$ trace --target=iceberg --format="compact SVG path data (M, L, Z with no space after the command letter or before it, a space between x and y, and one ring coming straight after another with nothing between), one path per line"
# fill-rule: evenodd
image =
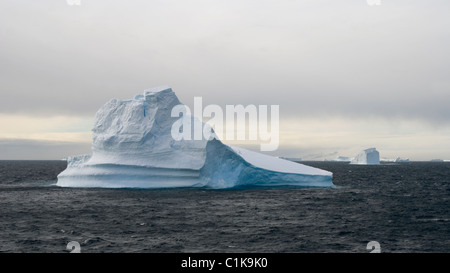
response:
M379 152L375 149L377 148L371 148L364 150L358 154L355 158L352 159L350 163L353 164L369 165L373 165L380 164L380 159Z
M433 162L446 162L444 160L440 159L433 159L429 161Z
M339 156L334 159L330 161L341 162L346 162L348 163L352 161L354 159L351 157Z
M410 162L410 159L408 158L402 158L398 157L393 161L397 163L402 162Z
M404 158L398 157L394 159L384 158L380 158L380 162L393 163L399 163L406 162L410 162L409 158Z
M283 186L332 187L332 173L327 171L225 144L216 136L211 139L189 140L175 140L171 135L172 125L180 118L171 116L172 107L182 105L170 87L164 86L146 90L128 101L112 99L99 109L96 114L93 132L92 154L69 157L67 168L58 175L57 186L65 187L147 188L194 187L206 187L218 189L246 186ZM186 114L186 118L191 119L193 125L207 126L195 117Z

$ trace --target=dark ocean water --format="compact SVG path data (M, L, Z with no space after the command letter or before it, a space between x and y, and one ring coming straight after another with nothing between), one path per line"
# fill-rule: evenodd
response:
M68 241L80 242L82 252L317 252L370 252L366 248L368 241L378 241L382 252L450 252L450 163L428 162L417 162L367 166L352 165L336 162L302 162L306 164L333 172L335 188L256 188L222 190L200 189L163 189L153 190L77 188L62 188L55 186L57 174L66 168L66 163L62 161L0 161L0 252L65 252Z

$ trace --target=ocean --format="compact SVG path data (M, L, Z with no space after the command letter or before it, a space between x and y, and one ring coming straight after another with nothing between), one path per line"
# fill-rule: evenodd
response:
M381 252L421 253L428 252L450 252L450 163L428 162L392 163L373 166L363 166L337 162L301 162L304 164L333 172L334 188L303 188L293 187L271 188L246 188L219 190L200 188L149 189L62 188L55 185L57 175L66 168L66 161L0 161L0 252L28 253L43 252L58 253L67 251L67 243L74 241L79 243L81 252L160 253L312 253L368 253L367 245L371 241L377 241Z

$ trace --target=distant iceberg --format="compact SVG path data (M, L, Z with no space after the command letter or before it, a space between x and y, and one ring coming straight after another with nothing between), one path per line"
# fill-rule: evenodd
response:
M339 157L337 157L334 159L330 161L341 162L351 162L353 159L353 157L338 156Z
M397 163L406 162L410 162L409 158L402 158L398 157L394 159L385 158L381 158L380 161L381 162Z
M79 156L69 157L67 169L59 174L57 185L64 187L156 188L179 187L207 187L220 189L241 186L284 186L289 185L315 187L333 187L331 172L236 147L226 145L216 138L209 140L174 140L171 134L172 125L178 118L171 117L171 111L174 106L182 104L170 87L161 87L148 90L130 100L121 100L113 99L100 108L96 115L93 135L92 154ZM194 117L187 117L198 121Z
M445 160L441 159L433 159L429 161L433 162L445 162Z
M379 152L375 149L377 148L370 148L360 152L356 157L352 159L350 163L353 164L369 165L373 165L380 164L380 159Z

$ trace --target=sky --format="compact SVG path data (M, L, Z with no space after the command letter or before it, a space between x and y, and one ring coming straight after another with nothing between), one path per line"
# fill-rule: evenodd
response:
M77 1L58 0L1 0L0 5L0 159L60 159L70 155L90 153L93 123L96 111L111 98L129 99L151 87L169 85L182 102L192 107L194 98L201 96L205 105L280 105L280 146L272 155L318 160L332 159L338 156L354 156L363 149L375 147L383 158L409 158L413 160L450 159L450 35L450 0L380 0L380 5L369 5L367 0L147 0L120 1L116 0L80 0L80 5L70 5Z

